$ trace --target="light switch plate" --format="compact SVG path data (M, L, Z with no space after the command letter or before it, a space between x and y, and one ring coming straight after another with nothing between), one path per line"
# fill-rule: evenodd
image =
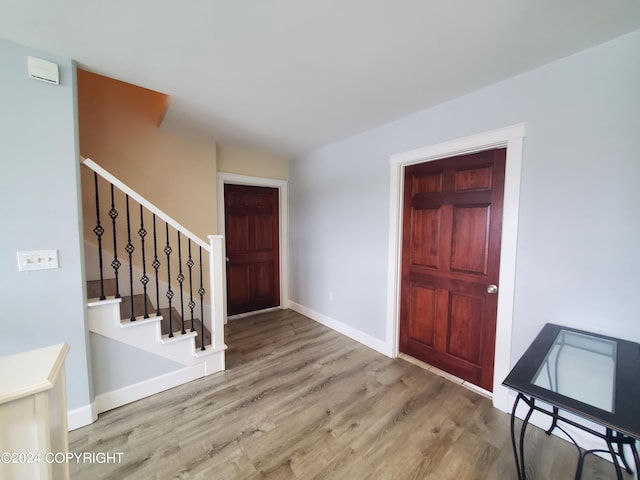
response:
M55 269L59 268L58 255L57 250L38 250L34 251L25 251L17 252L18 264L18 271L28 271L50 269Z

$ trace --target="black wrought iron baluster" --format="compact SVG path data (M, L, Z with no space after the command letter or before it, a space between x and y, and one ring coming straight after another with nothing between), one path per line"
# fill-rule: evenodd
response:
M155 271L155 276L156 298L156 315L159 316L161 315L160 309L159 296L159 279L158 272L160 265L157 254L157 241L156 220L156 216L157 215L153 214L153 233L154 255L154 259L152 265Z
M180 302L181 326L181 335L186 333L185 327L184 312L183 284L185 278L182 271L181 241L180 231L177 232L178 244L178 251L179 273L177 279L180 286Z
M126 203L126 213L127 235L127 244L124 250L128 253L129 267L129 277L131 300L131 313L130 320L135 322L134 302L133 279L133 266L132 255L135 250L131 240L130 216L129 205L129 198L128 194L125 195Z
M170 260L170 255L172 252L169 241L169 228L168 223L165 222L166 230L166 245L164 249L167 259L167 274L168 288L166 294L169 303L168 307L169 325L169 337L173 337L172 318L172 299L174 294L171 288Z
M189 238L188 245L188 258L187 265L189 269L189 296L190 300L189 301L188 306L190 310L191 320L191 326L190 331L193 332L197 330L194 327L194 309L196 305L193 299L193 293L192 270L194 263L192 258L191 249L191 241Z
M200 317L201 325L201 350L205 350L204 339L204 324L205 320L204 313L204 298L205 290L203 287L203 276L202 253L202 248L200 245L199 250L199 256L200 278L200 287L198 291L200 297L200 301L201 319Z
M118 213L115 207L114 188L113 184L111 184L111 208L109 212L109 215L112 220L113 242L113 250L114 258L111 265L114 270L115 278L115 290L116 288L115 297L117 298L121 298L119 287L119 270L121 263L118 258L117 253L117 242L116 219L118 217Z
M147 303L147 285L149 281L149 278L146 273L145 243L145 239L147 232L144 226L144 220L143 207L144 206L140 205L140 228L138 231L138 235L140 236L141 242L142 271L142 276L140 280L143 286L144 302L144 319L149 318Z
M93 231L97 237L98 247L99 266L100 286L100 300L105 300L104 288L103 267L102 240L102 236L105 230L101 225L100 216L99 190L98 187L98 174L94 172L95 195L96 203L96 225Z

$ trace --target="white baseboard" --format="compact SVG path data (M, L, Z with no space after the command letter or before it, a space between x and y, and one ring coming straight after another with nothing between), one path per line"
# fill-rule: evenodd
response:
M207 374L207 363L203 363L187 367L116 390L96 396L91 404L67 412L68 432L90 424L97 420L98 414L178 386L196 379L201 378Z
M97 414L95 402L90 404L73 410L69 410L67 414L68 432L76 429L90 424L94 422L97 418Z
M206 374L206 369L204 363L187 367L151 379L116 390L99 395L95 397L96 413L98 414L169 389L202 377Z
M389 348L385 342L377 338L371 336L361 331L309 308L290 300L289 308L312 319L313 320L334 330L387 356L391 356Z

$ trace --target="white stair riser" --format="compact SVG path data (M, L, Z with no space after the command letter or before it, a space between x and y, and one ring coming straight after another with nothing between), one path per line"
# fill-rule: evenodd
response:
M120 318L119 302L108 301L104 302L93 302L89 305L88 314L89 329L93 332L126 344L171 360L186 366L205 364L205 376L224 370L224 350L210 353L210 350L202 351L195 346L195 335L175 335L171 340L161 334L161 316L152 321L147 320L128 323L124 328Z

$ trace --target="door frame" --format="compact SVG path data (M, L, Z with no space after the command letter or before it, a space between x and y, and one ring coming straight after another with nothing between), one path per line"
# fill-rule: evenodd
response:
M226 232L225 223L225 210L224 185L229 184L277 188L279 201L279 250L280 304L277 308L288 308L289 303L288 270L288 181L282 180L228 173L218 171L217 176L218 233L224 236Z
M502 411L509 412L509 391L500 384L510 370L516 263L516 255L521 173L525 128L525 124L518 124L504 128L486 132L391 155L390 196L390 206L387 311L387 327L386 332L388 355L394 358L399 355L399 337L402 229L404 182L404 170L406 166L494 148L507 147L506 158L500 260L500 278L497 314L495 351L494 358L493 405Z

